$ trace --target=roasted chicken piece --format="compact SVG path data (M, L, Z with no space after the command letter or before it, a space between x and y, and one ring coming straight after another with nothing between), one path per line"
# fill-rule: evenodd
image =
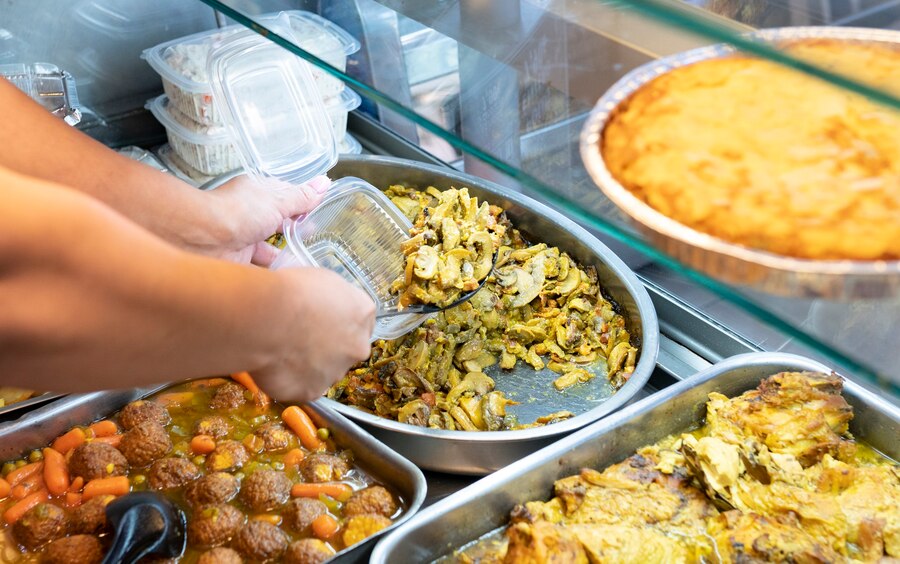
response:
M826 544L822 543L813 536L805 532L796 520L787 515L779 519L769 518L753 513L744 514L739 511L731 511L721 514L710 522L709 535L715 540L718 556L723 564L755 562L804 563L816 563L837 562L843 560L842 556Z
M529 502L513 510L511 517L517 532L510 534L507 562L519 562L508 555L530 554L530 562L553 562L541 559L542 548L550 543L545 539L553 534L559 536L557 543L570 542L573 537L581 543L591 562L683 562L696 561L712 552L712 546L706 534L706 520L718 512L700 491L693 486L683 466L668 474L656 469L662 461L659 455L648 452L632 457L601 472L585 468L579 475L561 479L554 485L555 497L548 502ZM547 523L559 526L555 528L541 527Z
M709 434L733 445L741 445L745 456L753 456L747 449L760 450L758 445L765 446L770 453L793 456L802 466L807 467L821 460L826 453L840 460L852 459L855 447L852 439L847 437L849 422L852 418L852 409L841 396L842 380L839 376L806 372L783 372L764 379L758 388L731 399L716 393L711 394L707 407L707 423Z

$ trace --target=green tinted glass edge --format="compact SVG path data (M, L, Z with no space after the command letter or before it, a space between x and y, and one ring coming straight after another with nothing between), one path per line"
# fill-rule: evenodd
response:
M801 330L747 298L733 288L683 264L652 246L636 235L604 219L591 214L569 199L555 192L551 187L527 173L499 159L452 133L374 88L348 75L258 23L250 17L218 0L199 0L348 84L359 93L401 115L462 151L470 154L537 193L548 203L570 214L570 218L612 237L647 255L660 264L673 270L739 307L762 322L807 346L834 362L847 368L854 375L900 397L900 384L882 376L870 367L838 351L807 332ZM717 40L733 44L739 48L748 43L750 51L767 59L770 51L777 55L773 60L803 71L809 66L817 76L844 88L843 82L854 85L849 89L865 95L867 91L880 92L865 85L790 57L779 52L714 25L692 19L675 10L680 17L671 23ZM658 7L655 1L639 2L629 1L623 2L648 13ZM879 93L874 99L900 109L900 99L885 93ZM664 10L654 10L654 16L668 21Z

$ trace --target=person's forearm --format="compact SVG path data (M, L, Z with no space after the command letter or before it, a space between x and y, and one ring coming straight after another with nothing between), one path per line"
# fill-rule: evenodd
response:
M205 246L213 246L228 236L220 231L231 229L229 219L217 206L216 198L205 192L199 191L176 178L119 154L53 116L4 79L0 78L0 143L4 147L0 154L0 165L26 175L66 185L94 197L166 240L183 248L202 252Z
M71 391L132 386L257 369L274 361L273 336L286 328L277 326L275 313L281 300L280 278L274 273L188 254L171 247L102 205L66 189L22 178L0 170L0 220L5 227L0 247L0 384L46 390Z

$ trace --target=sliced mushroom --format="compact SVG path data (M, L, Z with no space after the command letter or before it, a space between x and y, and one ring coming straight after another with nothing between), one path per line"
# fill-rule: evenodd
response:
M438 271L439 261L437 250L429 245L422 245L417 251L415 262L414 274L420 278L427 280L434 278Z
M411 401L398 410L398 421L419 426L428 426L431 414L431 410L427 404L421 399L416 399Z

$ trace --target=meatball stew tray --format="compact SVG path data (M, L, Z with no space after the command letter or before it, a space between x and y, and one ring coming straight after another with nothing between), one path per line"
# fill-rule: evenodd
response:
M829 368L815 361L792 354L759 352L733 356L632 405L553 444L427 508L378 544L370 559L373 564L400 562L430 562L449 555L473 541L506 526L510 511L516 504L552 498L554 482L561 478L576 474L583 468L602 469L626 459L639 448L656 442L668 436L697 427L704 420L708 393L716 392L732 397L757 387L762 379L782 371L832 372ZM842 395L855 411L849 429L855 438L895 460L900 459L900 409L851 381L844 378Z
M391 526L359 543L337 553L329 563L362 562L366 560L378 537L411 518L422 505L426 494L426 483L422 472L411 463L365 432L352 422L319 401L308 404L310 416L317 427L327 427L338 446L353 451L355 463L371 476L401 496L405 511ZM70 395L26 414L14 421L0 424L0 460L12 460L27 454L31 450L44 447L75 425L85 425L115 413L132 401L148 397L170 386L166 385L149 388L95 392L86 394Z

